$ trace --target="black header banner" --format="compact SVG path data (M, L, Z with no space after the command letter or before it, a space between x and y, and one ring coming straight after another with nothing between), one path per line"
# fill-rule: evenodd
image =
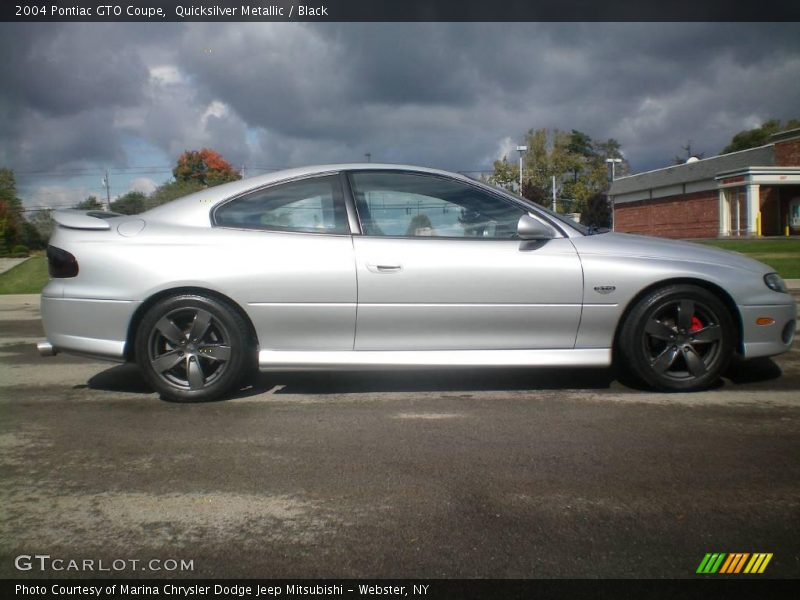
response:
M800 3L783 0L763 0L751 3L733 3L728 0L673 0L669 2L649 2L637 0L508 0L499 3L486 0L188 0L184 3L164 0L125 0L119 3L102 4L103 0L18 0L0 4L0 20L11 22L44 22L48 21L105 22L114 21L161 22L199 21L264 22L316 21L323 22L469 22L579 21L585 22L704 21L757 22L800 21Z

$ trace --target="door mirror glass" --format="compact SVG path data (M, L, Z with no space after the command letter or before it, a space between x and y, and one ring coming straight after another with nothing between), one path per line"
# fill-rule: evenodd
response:
M520 240L540 240L553 239L555 235L552 229L540 221L527 214L523 214L519 219L517 227L517 234Z

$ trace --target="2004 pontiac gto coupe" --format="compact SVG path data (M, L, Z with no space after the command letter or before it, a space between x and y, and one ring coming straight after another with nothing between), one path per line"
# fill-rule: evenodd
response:
M735 352L748 359L787 352L794 338L796 307L782 280L770 267L742 256L693 244L609 232L596 233L514 195L455 174L425 168L358 163L295 169L213 187L131 217L103 212L60 211L53 214L58 225L48 245L50 280L42 294L42 314L47 340L38 345L42 355L63 351L120 361L136 361L148 381L165 398L181 401L205 401L228 394L250 370L289 370L503 366L609 366L614 358L650 387L666 391L695 391L716 382Z

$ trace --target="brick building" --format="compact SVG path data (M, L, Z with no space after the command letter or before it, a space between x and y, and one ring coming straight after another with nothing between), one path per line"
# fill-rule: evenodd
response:
M770 143L764 146L620 178L613 182L609 195L614 207L614 224L617 231L675 238L755 236L800 235L800 128L773 135Z

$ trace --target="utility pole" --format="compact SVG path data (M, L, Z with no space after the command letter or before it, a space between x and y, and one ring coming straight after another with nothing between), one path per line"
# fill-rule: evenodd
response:
M553 212L557 212L557 208L556 199L557 195L556 184L556 178L554 174L552 177L552 204L551 208Z
M615 165L623 162L621 158L606 158L605 161L610 167L609 190L610 192L610 187L615 180ZM607 193L607 197L611 215L611 230L615 232L615 204L614 197Z
M523 194L523 155L528 149L527 145L518 145L516 149L519 153L519 195L522 196Z
M106 190L107 200L107 204L105 210L111 212L110 199L110 187L108 171L106 169L104 177L102 181L104 186Z

